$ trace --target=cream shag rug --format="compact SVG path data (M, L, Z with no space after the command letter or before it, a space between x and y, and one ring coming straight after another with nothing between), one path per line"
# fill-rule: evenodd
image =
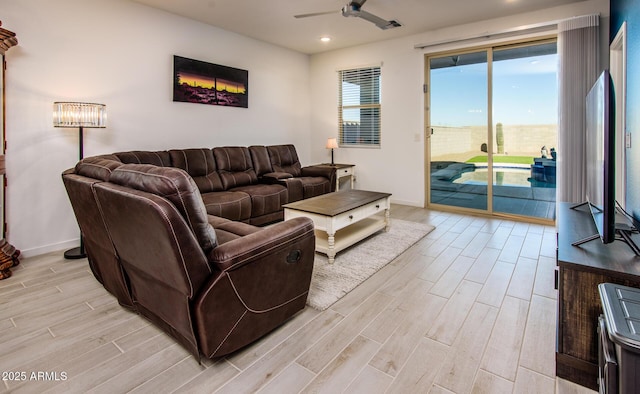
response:
M389 232L379 231L368 238L338 253L333 264L329 264L326 255L319 253L315 253L314 269L307 304L316 310L325 310L395 258L434 229L435 227L429 225L395 219L392 219Z

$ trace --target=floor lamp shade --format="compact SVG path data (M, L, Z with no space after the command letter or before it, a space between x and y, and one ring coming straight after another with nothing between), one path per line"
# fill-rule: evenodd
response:
M65 127L70 128L77 127L79 130L79 160L83 160L83 128L102 128L106 127L107 112L106 111L106 105L102 104L75 102L54 102L53 107L53 123L54 127ZM81 233L80 240L80 246L65 251L64 257L68 259L78 259L86 257L84 246L83 238Z
M53 111L53 123L55 127L75 127L98 128L102 128L106 127L107 112L106 111L106 105L102 104L75 102L54 102Z

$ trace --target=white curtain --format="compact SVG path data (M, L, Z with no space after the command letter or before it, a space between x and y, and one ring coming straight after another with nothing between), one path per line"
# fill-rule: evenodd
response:
M597 78L600 71L599 62L600 55L599 22L599 15L590 15L562 21L558 25L559 81L558 161L557 166L557 201L575 202L579 203L585 200L586 185L585 134L585 100L587 94Z

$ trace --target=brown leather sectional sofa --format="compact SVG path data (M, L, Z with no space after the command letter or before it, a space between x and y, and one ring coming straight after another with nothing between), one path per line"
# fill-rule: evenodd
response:
M293 145L174 150L155 152L124 152L87 158L63 173L63 180L84 240L90 266L96 278L125 306L148 318L198 357L214 358L230 353L250 343L277 327L305 306L313 267L315 244L313 222L305 218L281 222L265 228L254 226L282 219L282 204L328 192L334 183L335 173L323 173L327 167L301 168Z
M122 152L97 157L117 161L127 164L152 164L158 166L179 168L184 170L193 178L197 185L209 214L256 225L262 225L284 219L282 205L292 202L330 192L335 188L335 170L325 166L301 167L294 145L274 145L272 146L224 147L159 151L138 151Z

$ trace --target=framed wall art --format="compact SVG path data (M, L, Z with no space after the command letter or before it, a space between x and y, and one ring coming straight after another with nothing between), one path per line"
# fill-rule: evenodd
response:
M186 58L174 55L174 78L173 101L248 108L248 71L231 67Z

